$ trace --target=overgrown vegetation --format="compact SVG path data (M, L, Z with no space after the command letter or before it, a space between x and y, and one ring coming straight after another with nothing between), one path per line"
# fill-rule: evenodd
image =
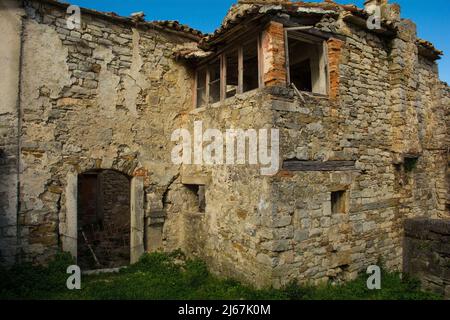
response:
M400 273L382 273L382 290L368 290L366 286L366 276L362 275L356 280L340 285L334 285L329 284L316 287L291 284L281 290L274 289L258 290L233 280L223 280L209 273L204 262L186 259L181 252L175 252L171 254L156 253L143 256L139 263L123 269L118 273L86 276L82 276L82 289L71 291L66 288L66 270L68 266L73 264L71 257L64 254L60 255L46 267L26 265L15 266L9 270L0 270L0 299L157 299L232 299L259 300L263 299L274 300L368 299L399 299L403 300L420 299L440 299L441 297L420 291L418 281L411 279L400 279Z

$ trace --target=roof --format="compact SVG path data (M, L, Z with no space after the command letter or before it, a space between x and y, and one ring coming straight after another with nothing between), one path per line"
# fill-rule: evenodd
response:
M333 15L337 16L343 12L345 20L365 25L365 20L370 16L365 10L361 9L354 5L342 5L329 0L322 2L305 2L301 1L293 2L285 0L239 0L239 3L232 6L228 12L219 28L215 30L212 34L204 34L200 31L174 20L152 21L146 21L142 19L137 19L133 17L124 17L112 12L103 12L91 9L81 8L82 12L101 17L113 21L140 27L154 28L171 32L174 32L198 43L198 47L193 48L192 46L183 47L175 54L179 57L186 59L199 59L204 58L213 53L209 50L209 46L217 42L228 32L240 24L269 15L278 15L287 14L291 16L320 15ZM418 38L417 43L420 53L425 56L434 60L439 59L443 52L435 48L432 43ZM377 32L395 33L395 27L391 21L384 20L382 23L383 31ZM52 4L66 9L70 4L55 0L35 0L42 2Z
M436 60L440 59L443 54L444 54L443 51L436 49L434 45L430 42L419 38L416 42L419 49L419 53L430 58L434 60Z
M223 36L240 24L246 22L268 15L279 15L287 14L291 16L295 16L316 15L320 16L324 15L337 16L342 14L345 21L356 24L362 27L366 28L366 22L370 15L365 10L353 5L342 5L329 0L322 2L309 2L299 1L295 2L280 0L267 1L249 0L240 0L238 4L233 5L228 12L220 27L211 34L204 36L199 43L199 47L209 51L210 46L218 43ZM422 55L434 60L439 59L443 52L435 48L432 43L418 38L417 43L419 51ZM374 30L371 32L392 36L396 33L395 22L383 19L381 22L382 29L378 30ZM185 58L190 59L197 59L201 57L200 53L188 52Z
M323 14L337 15L342 11L347 11L355 14L364 15L368 15L365 11L353 5L342 5L331 2L312 3L310 2L288 2L267 4L267 2L249 1L248 2L241 0L239 4L236 4L231 7L219 28L215 30L212 34L208 35L201 40L203 44L209 43L215 40L240 23L253 17L279 13L284 13L292 15L301 15L310 14L325 15Z
M131 17L127 17L121 16L113 12L104 12L86 8L80 8L82 12L92 15L101 17L108 20L125 24L132 25L139 27L156 28L162 30L166 30L176 32L195 41L198 41L205 36L201 31L194 29L187 25L179 23L178 21L167 20L159 21L152 21L138 20ZM71 4L56 0L35 0L45 3L51 4L65 9Z

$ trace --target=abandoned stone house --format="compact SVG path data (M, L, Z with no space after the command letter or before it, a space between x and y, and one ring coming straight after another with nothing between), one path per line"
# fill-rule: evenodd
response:
M81 26L72 30L67 23L68 5L52 0L0 0L0 25L2 43L0 50L0 258L2 265L25 261L44 263L60 250L69 251L83 268L110 268L135 262L146 251L182 249L186 254L204 259L213 272L263 286L280 286L292 280L305 281L346 280L380 260L391 270L402 269L403 220L413 217L449 218L448 124L449 87L439 79L436 61L443 54L430 43L417 37L415 23L400 18L400 7L382 0L380 28L367 28L368 8L378 1L368 0L364 9L328 1L313 3L282 1L240 1L230 9L221 26L212 34L207 35L174 21L146 22L140 14L128 18L81 8ZM281 167L276 175L260 175L259 165L175 165L171 160L171 133L180 127L192 130L194 121L202 121L207 128L278 128L280 133L279 156Z

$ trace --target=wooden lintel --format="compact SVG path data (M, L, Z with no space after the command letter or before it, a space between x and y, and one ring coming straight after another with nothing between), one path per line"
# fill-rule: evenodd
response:
M189 185L207 185L209 184L211 179L210 176L204 175L183 175L182 178L182 184Z

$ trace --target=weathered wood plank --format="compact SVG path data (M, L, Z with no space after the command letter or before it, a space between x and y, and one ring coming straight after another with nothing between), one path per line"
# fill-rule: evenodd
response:
M294 160L292 161L285 161L283 164L283 169L293 171L347 171L356 170L355 165L355 161L328 161L324 162L320 161L306 161Z
M381 200L377 202L362 204L353 205L350 209L351 213L368 211L385 209L398 206L399 204L399 199L395 198L390 199L382 200Z

